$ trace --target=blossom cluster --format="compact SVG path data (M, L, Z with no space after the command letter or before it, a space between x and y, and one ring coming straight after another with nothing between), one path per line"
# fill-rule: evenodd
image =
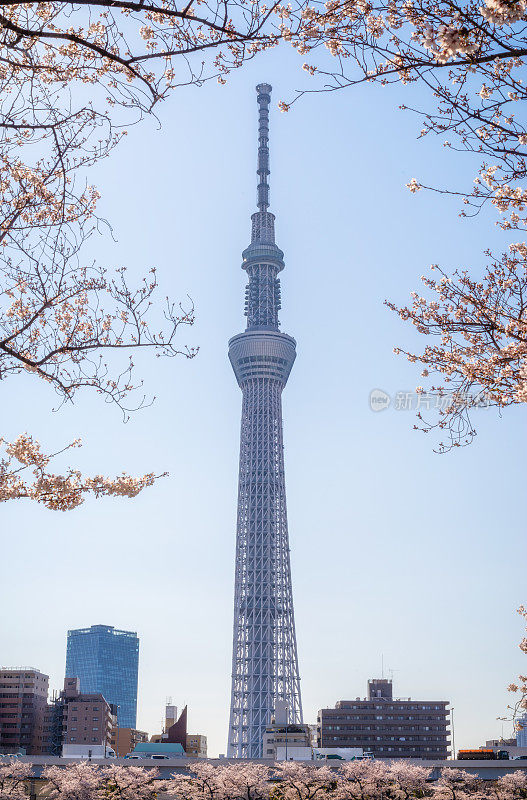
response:
M81 446L80 440L76 440L58 452L47 454L42 453L40 443L25 432L11 442L0 438L0 446L4 447L7 457L0 458L0 502L11 500L27 498L43 504L47 509L64 511L74 509L83 503L86 495L100 497L109 495L132 498L136 496L145 488L152 485L159 476L151 473L138 477L132 477L124 473L114 478L110 478L100 475L92 477L83 477L80 471L70 468L63 474L53 474L47 470L50 461L66 450ZM27 478L28 469L32 478Z
M503 408L509 405L527 402L527 319L525 315L523 298L527 279L527 246L523 243L510 245L509 252L491 262L482 280L474 280L465 270L449 277L435 265L432 269L440 274L438 279L426 276L420 278L432 297L425 297L413 291L411 306L399 307L392 303L386 304L403 319L413 324L419 333L436 339L436 343L426 345L421 354L395 347L396 354L404 354L410 362L422 364L424 378L434 373L440 375L442 383L431 385L430 394L442 397L450 395L463 398L463 402L453 402L445 409L440 409L438 423L425 423L422 429L427 431L434 427L448 430L451 435L451 445L458 446L469 441L474 434L470 424L459 427L461 420L467 421L467 411L480 405L480 399L483 395L487 404Z

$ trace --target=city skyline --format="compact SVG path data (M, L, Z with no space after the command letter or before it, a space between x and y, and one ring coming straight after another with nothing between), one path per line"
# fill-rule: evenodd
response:
M390 409L374 415L367 406L370 390L411 391L420 380L414 366L392 356L392 347L413 337L381 304L387 296L405 302L431 261L457 267L482 262L478 220L458 220L455 200L447 207L432 195L411 196L403 186L414 174L457 177L436 143L414 142L418 121L394 111L394 93L377 90L375 104L360 93L306 98L286 115L275 114L273 147L274 205L281 213L280 244L288 254L283 322L300 343L294 378L283 401L297 634L302 644L302 689L306 721L312 721L317 709L357 693L382 662L394 669L400 694L449 696L456 709L456 744L470 746L479 732L499 736L502 723L495 721L510 700L505 687L524 667L518 644L523 627L513 611L523 599L524 522L514 503L488 508L481 498L521 496L521 409L482 419L474 446L445 457L434 456L430 439L412 431L413 413ZM1 509L8 537L1 578L5 600L17 596L17 619L4 620L3 657L9 664L32 663L51 677L52 688L62 687L65 630L102 621L138 631L142 644L138 728L155 731L167 694L188 701L193 728L209 735L210 753L225 751L232 614L232 544L239 434L239 392L225 359L225 343L241 316L237 259L253 197L252 107L255 82L268 75L277 99L288 98L296 80L283 77L294 57L277 52L263 67L258 61L231 77L227 86L183 91L164 107L163 129L130 130L128 140L100 172L101 212L111 218L118 243L95 237L92 254L105 264L126 263L135 275L146 264L157 265L167 293L184 299L188 291L197 305L197 324L181 340L202 346L193 362L138 362L156 404L121 426L119 414L92 396L50 415L55 399L50 389L25 379L4 388L7 436L25 430L30 410L35 435L58 447L82 434L86 447L63 460L93 472L168 470L171 475L133 501L101 500L62 516L21 502ZM32 591L22 593L14 578L30 570ZM63 572L65 558L76 559L75 581ZM132 170L138 146L145 161ZM94 564L93 553L104 555L103 566ZM504 233L495 231L494 242L499 247Z

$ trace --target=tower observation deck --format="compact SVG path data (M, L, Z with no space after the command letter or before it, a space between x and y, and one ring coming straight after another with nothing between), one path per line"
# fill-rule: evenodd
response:
M284 267L284 254L275 243L273 214L269 212L269 110L271 85L261 83L256 87L259 113L257 212L253 214L251 244L244 250L242 267L248 274L245 309L247 329L229 340L229 358L243 395L240 449L236 552L231 703L228 742L228 758L262 758L262 741L265 727L270 724L277 699L287 704L290 723L302 723L302 712L292 592L286 505L281 398L296 356L296 340L279 330L280 286L278 274Z

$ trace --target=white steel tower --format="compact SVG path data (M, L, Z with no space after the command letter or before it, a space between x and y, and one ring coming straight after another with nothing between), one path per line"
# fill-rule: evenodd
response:
M289 723L302 723L302 713L290 566L284 469L281 397L295 359L295 339L279 331L280 287L278 273L284 268L283 253L274 242L274 214L269 212L269 175L268 122L271 85L261 83L256 87L259 107L258 186L258 211L252 215L252 242L243 253L242 267L247 273L246 303L247 329L229 341L229 357L243 395L240 450L235 582L231 705L227 756L237 758L257 758L262 756L262 738L266 726L270 724L277 700L285 702L289 710Z

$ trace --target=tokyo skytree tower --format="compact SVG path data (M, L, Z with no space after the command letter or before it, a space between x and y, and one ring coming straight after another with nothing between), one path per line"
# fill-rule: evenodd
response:
M302 712L290 566L285 487L281 396L295 359L295 339L279 331L280 287L278 273L284 268L283 253L274 242L274 214L269 212L269 174L268 123L271 85L261 83L256 87L259 113L257 212L253 214L251 243L243 253L242 267L248 274L245 310L248 328L229 341L229 358L243 395L240 450L235 579L231 705L228 744L228 758L257 758L262 756L262 736L274 713L276 701L285 701L289 710L289 723L302 723Z

